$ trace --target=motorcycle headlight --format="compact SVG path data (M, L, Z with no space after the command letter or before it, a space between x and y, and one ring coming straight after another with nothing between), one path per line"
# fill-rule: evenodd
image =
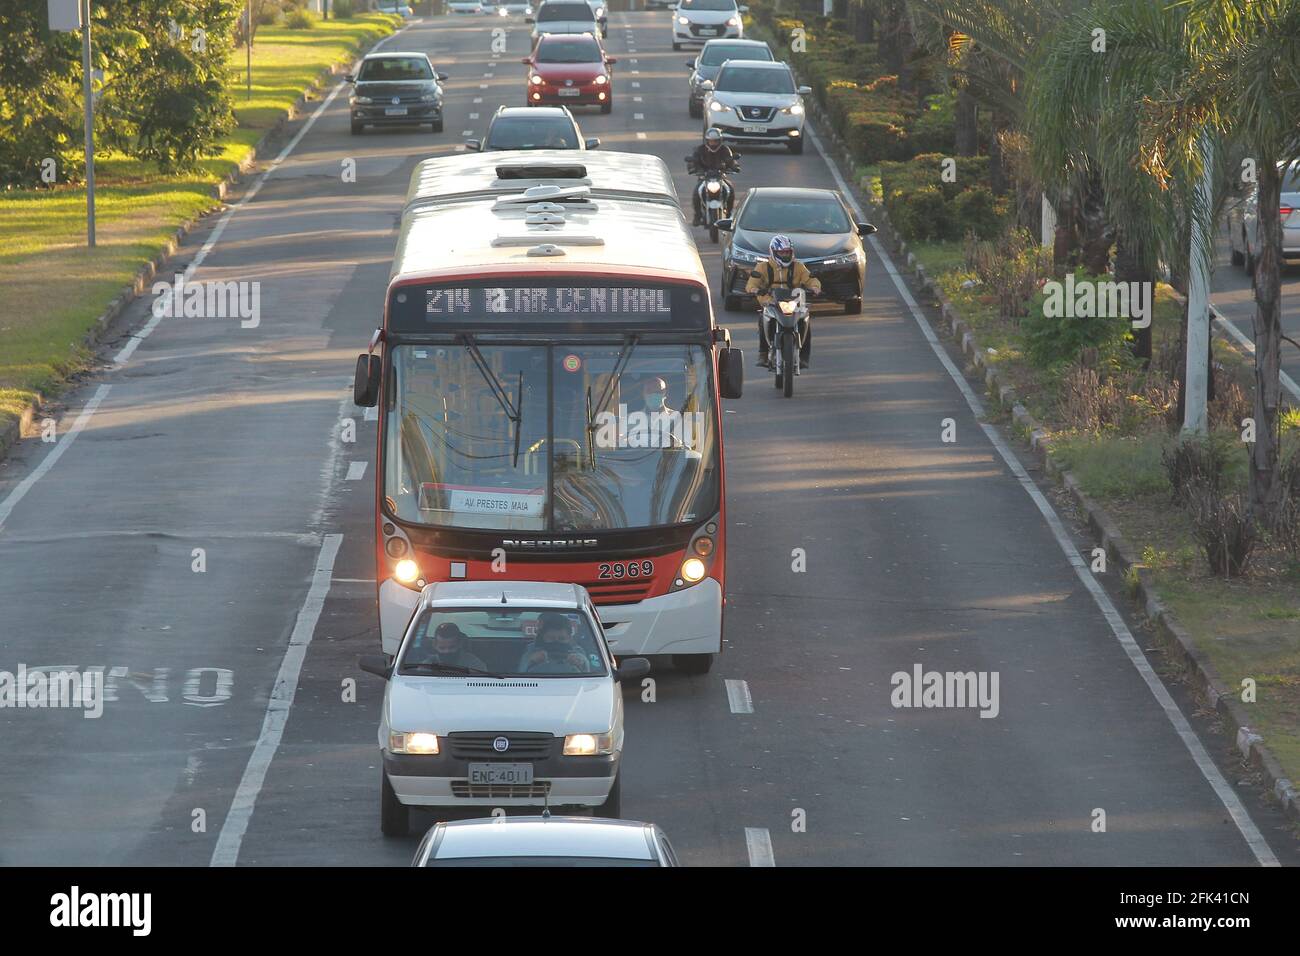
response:
M796 303L793 301L780 301L778 304L780 310L783 314L788 315L794 314L796 307Z
M721 185L715 181L710 181L706 187L707 191L711 193L717 193L721 191Z

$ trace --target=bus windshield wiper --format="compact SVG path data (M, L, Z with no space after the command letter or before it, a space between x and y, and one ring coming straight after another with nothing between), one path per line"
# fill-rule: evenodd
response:
M604 407L615 387L619 382L633 353L639 342L639 336L635 334L629 334L626 339L605 388L595 409L599 409ZM590 392L588 389L587 427L589 446L591 450L591 459L594 466L594 460L593 434L596 428L594 420L594 410L590 403Z
M523 371L519 372L515 404L511 402L510 397L503 386L491 370L471 335L467 333L461 336L462 341L484 380L489 386L498 403L514 426L514 446L512 467L517 468L520 446L522 412L521 414Z
M436 662L414 662L408 663L404 662L401 669L403 673L414 670L428 671L434 673L465 676L484 676L499 679L504 679L502 675L490 672L482 669L448 663Z

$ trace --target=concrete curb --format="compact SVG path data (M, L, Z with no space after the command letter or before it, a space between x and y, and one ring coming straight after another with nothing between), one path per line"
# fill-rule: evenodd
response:
M96 318L81 343L92 352L103 342L109 329L125 310L152 282L154 278L174 255L187 235L204 219L222 211L221 205L185 221L154 256L140 267L132 279ZM336 63L320 73L291 106L289 112L263 134L253 146L248 156L222 180L211 187L213 198L224 201L232 186L239 184L262 155L281 145L286 127L302 115L311 97L318 93L327 80L345 70L344 66ZM0 461L23 436L28 433L37 414L45 406L45 396L38 394L36 401L21 412L19 418L0 427ZM376 44L393 34L385 35L357 49L354 58L362 56Z
M1288 816L1300 821L1300 794L1260 735L1251 730L1248 715L1237 694L1230 690L1213 666L1196 647L1191 636L1156 593L1150 573L1109 514L1081 490L1076 475L1060 466L1052 456L1048 433L1019 402L1012 387L1002 382L995 368L990 365L973 332L922 265L897 236L884 210L876 207L874 222L888 226L891 239L914 273L917 280L940 306L942 318L975 368L981 370L991 398L1011 413L1014 423L1025 431L1030 446L1042 466L1068 491L1085 515L1091 530L1121 574L1133 581L1137 599L1154 626L1165 659L1176 665L1188 681L1197 699L1215 711L1235 733L1236 745L1244 761L1267 776L1274 797Z

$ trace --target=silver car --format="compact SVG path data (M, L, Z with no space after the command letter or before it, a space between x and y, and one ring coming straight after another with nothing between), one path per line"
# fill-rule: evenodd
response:
M750 60L773 61L774 57L766 42L742 39L715 39L707 42L697 57L687 60L687 65L691 72L688 82L688 108L690 117L698 119L702 116L704 93L701 85L706 81L714 81L721 66L728 60Z
M670 867L679 865L667 836L654 824L629 821L540 815L438 822L424 835L412 862L412 867L467 866L549 867L592 866Z
M680 50L684 45L703 44L714 38L741 38L743 34L743 14L748 12L748 6L737 6L736 0L679 0L672 16L673 51Z
M1260 245L1257 238L1258 215L1257 186L1251 185L1245 197L1227 208L1227 219L1233 264L1244 267L1247 274L1253 274ZM1282 240L1281 257L1284 265L1300 259L1300 161L1287 166L1279 162L1278 169L1281 177L1280 208L1282 223Z
M534 23L532 38L534 45L543 34L576 34L589 33L595 36L599 36L599 28L594 8L585 0L544 0L531 17L527 17L527 22Z
M793 153L803 153L805 111L803 96L812 92L808 86L796 86L792 72L786 63L732 60L723 65L714 81L705 81L701 86L705 94L703 113L704 129L716 127L727 142L784 145Z

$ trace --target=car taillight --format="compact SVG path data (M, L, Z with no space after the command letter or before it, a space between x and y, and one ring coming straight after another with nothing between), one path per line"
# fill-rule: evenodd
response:
M1287 218L1293 211L1293 207L1287 206L1280 206L1280 217L1283 219Z

